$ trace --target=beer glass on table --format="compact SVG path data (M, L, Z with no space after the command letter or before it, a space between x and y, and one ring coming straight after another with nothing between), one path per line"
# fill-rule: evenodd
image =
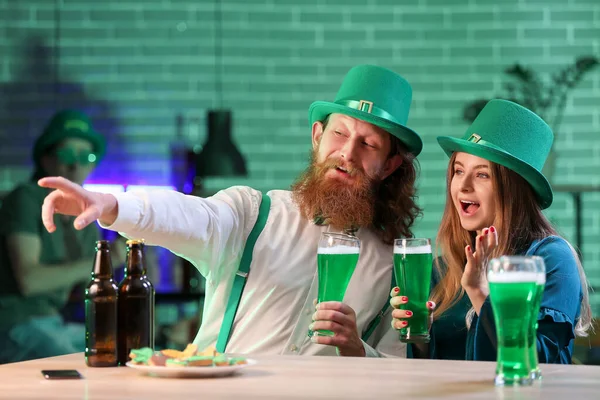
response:
M394 271L397 284L400 290L400 295L408 297L408 303L400 305L400 309L413 311L413 314L409 321L409 326L400 329L400 341L404 343L426 343L430 341L429 327L430 315L426 304L429 299L432 268L432 255L430 239L426 238L411 238L407 239L396 239L394 247Z
M503 257L491 259L488 265L487 274L490 292L490 300L492 305L497 333L497 361L495 381L496 385L528 385L532 384L529 339L529 335L536 294L538 290L538 276L536 262L531 257L521 256L501 256Z
M322 232L318 247L317 259L318 275L318 302L336 301L342 302L348 285L359 259L360 247L360 240L356 237L344 234L328 232ZM324 336L332 336L335 334L328 330L314 331L316 332L309 331L309 336L315 335Z

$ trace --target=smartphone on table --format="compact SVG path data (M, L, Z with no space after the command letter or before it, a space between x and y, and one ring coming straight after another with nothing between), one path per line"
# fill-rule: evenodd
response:
M45 379L52 380L75 379L81 379L84 377L76 370L42 370L41 372Z

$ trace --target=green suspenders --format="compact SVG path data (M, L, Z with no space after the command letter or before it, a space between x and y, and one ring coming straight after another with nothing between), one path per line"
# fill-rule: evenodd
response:
M370 323L367 328L363 334L361 339L366 343L370 337L381 321L387 310L390 306L389 302L386 302L379 313L375 317ZM397 286L394 274L394 271L392 271L392 275L391 286L390 291Z
M249 235L244 249L239 268L235 276L233 286L230 294L221 328L218 337L216 346L217 352L224 353L230 337L233 324L246 282L250 267L254 246L266 223L270 209L271 201L270 197L263 193L256 223ZM368 326L361 339L366 342L378 325L390 304L386 302L386 304ZM394 278L392 273L392 288L396 286Z
M232 327L246 281L252 259L252 255L255 243L263 229L267 220L270 209L271 200L269 196L263 194L256 223L248 237L240 263L239 268L235 276L233 285L227 305L222 325L218 336L216 348L218 352L224 353L231 334Z

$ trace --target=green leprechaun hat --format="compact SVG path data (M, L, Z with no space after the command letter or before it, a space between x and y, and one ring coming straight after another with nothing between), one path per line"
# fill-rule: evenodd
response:
M420 136L406 125L412 98L412 89L410 85L403 77L392 71L382 67L370 65L358 65L349 71L343 81L334 102L318 101L312 103L309 109L309 120L311 125L316 121L324 121L331 113L339 113L368 122L383 129L399 139L407 148L409 152L416 156L421 152L423 145Z
M541 172L553 143L554 136L550 127L536 114L524 107L507 100L494 99L488 102L464 134L461 139L445 136L441 136L437 138L439 144L449 157L454 152L464 152L504 166L519 174L532 186L541 209L545 209L551 205L553 200L553 194L551 186L545 176Z
M39 166L40 160L45 151L49 148L65 139L75 137L84 139L91 142L98 163L103 158L106 150L106 140L102 135L94 130L90 120L84 113L76 110L63 110L54 115L39 138L35 142L33 150L33 159L36 165Z

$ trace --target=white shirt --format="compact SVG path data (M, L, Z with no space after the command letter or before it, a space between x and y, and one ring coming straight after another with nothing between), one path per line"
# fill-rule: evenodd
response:
M318 226L303 217L292 199L289 191L274 190L269 192L271 206L267 222L255 245L251 267L226 350L232 353L326 355L336 355L336 347L313 344L307 334L315 311L313 303L318 294L317 265L317 250L320 233L327 230L328 226ZM256 221L262 196L260 192L251 188L238 186L224 190L209 198L190 196L171 191L137 191L118 194L118 217L112 225L105 228L117 231L130 238L144 238L147 244L161 246L190 261L206 279L206 293L202 323L194 342L200 349L216 344L231 289L248 236ZM370 230L360 229L356 235L361 241L360 257L343 301L356 311L359 334L363 332L389 299L393 259L393 246L384 244ZM406 356L406 346L399 341L399 333L390 328L391 314L389 310L365 346L368 356Z

